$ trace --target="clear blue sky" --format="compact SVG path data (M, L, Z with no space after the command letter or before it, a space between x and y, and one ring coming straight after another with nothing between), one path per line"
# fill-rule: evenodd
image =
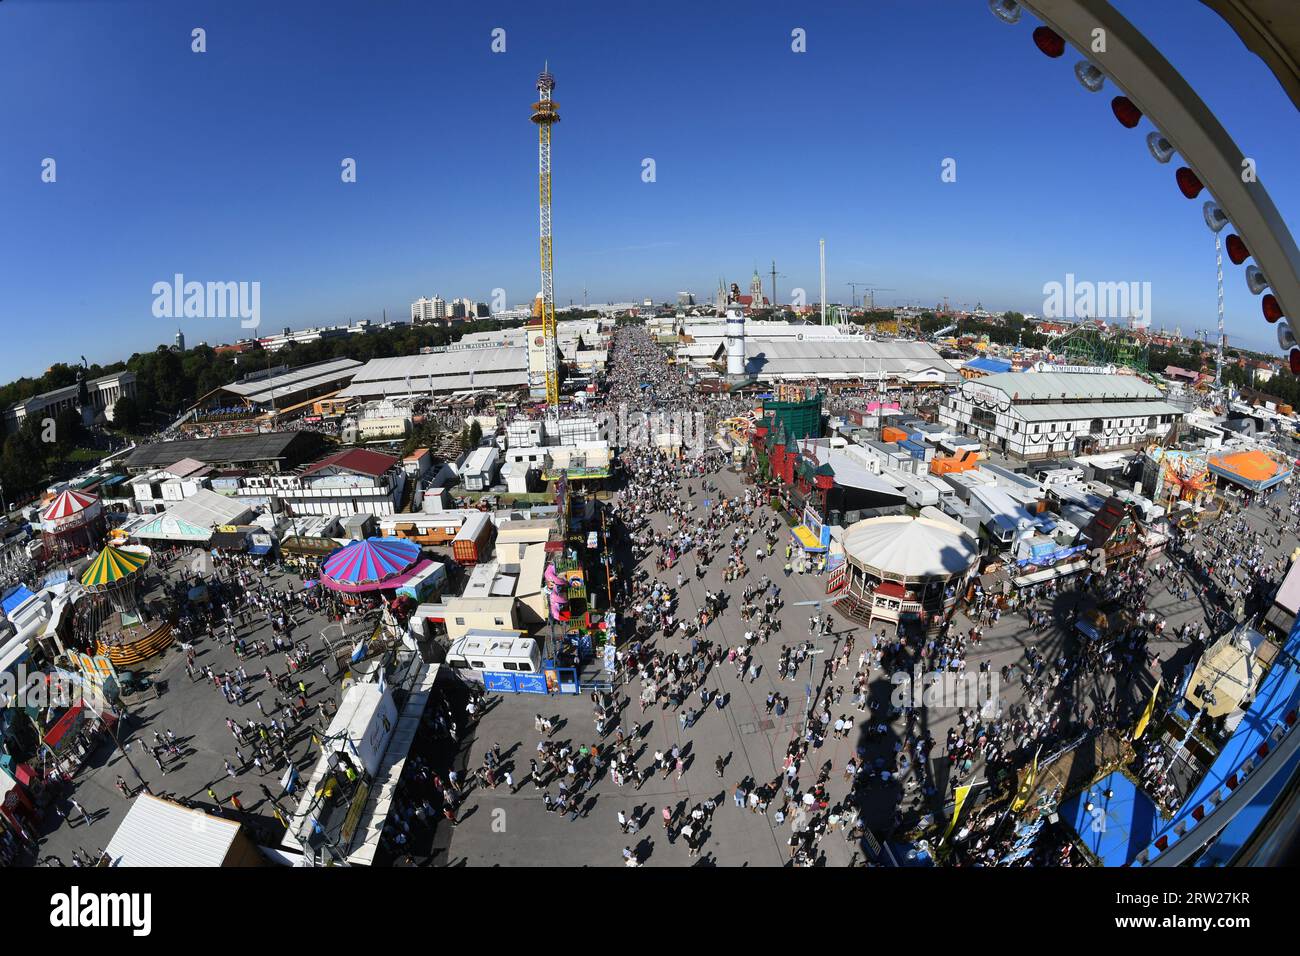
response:
M1043 284L1071 273L1096 281L1151 281L1154 325L1212 328L1215 303L1213 237L1144 144L1149 122L1130 132L1114 122L1106 95L1087 95L1072 78L1073 55L1049 61L1031 44L1032 17L1014 28L997 23L982 0L886 0L798 5L756 2L550 3L443 4L425 0L173 2L2 0L0 25L0 322L12 346L0 354L0 380L40 372L53 361L110 361L171 340L177 323L152 317L152 284L180 272L190 279L260 281L264 330L408 314L409 302L422 294L486 299L500 286L514 305L537 291L536 129L527 121L537 73L548 58L563 119L554 136L556 301L596 301L670 297L683 288L707 298L720 276L742 284L776 258L782 300L797 285L817 299L817 238L826 237L831 301L849 298L848 279L892 287L877 303L941 301L1041 312ZM1300 125L1275 79L1214 14L1192 0L1118 0L1220 116L1293 226L1300 221ZM1274 341L1237 269L1227 266L1229 336L1260 346ZM233 319L183 322L190 343L233 341L244 333ZM190 30L205 27L209 52L191 53ZM357 159L358 183L340 182L342 158ZM958 160L958 183L939 181L944 157ZM40 182L42 158L57 159L57 184ZM507 30L507 53L490 52L492 28ZM792 28L807 30L807 53L790 52ZM655 158L657 182L641 182L642 158Z

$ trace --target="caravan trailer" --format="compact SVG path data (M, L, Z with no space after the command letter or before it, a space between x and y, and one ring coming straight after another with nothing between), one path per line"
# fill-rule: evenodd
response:
M452 542L453 556L460 564L473 565L486 560L495 532L495 526L486 511L468 515Z
M463 678L481 683L488 692L512 692L547 693L546 677L542 670L540 645L535 639L524 637L522 631L473 629L452 644L447 653L446 664Z

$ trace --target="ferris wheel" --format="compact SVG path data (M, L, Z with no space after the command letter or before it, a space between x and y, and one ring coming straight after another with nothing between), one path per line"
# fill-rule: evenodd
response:
M1107 0L987 0L991 12L1006 24L1019 24L1028 10L1043 22L1032 31L1032 43L1047 57L1060 60L1072 47L1075 52L1074 77L1088 93L1103 93L1109 83L1118 88L1109 105L1119 124L1134 131L1148 121L1145 144L1152 158L1163 165L1181 157L1173 178L1180 193L1189 200L1202 199L1201 216L1219 248L1222 231L1229 233L1220 245L1235 266L1244 266L1244 280L1250 292L1259 298L1262 318L1276 327L1277 339L1293 374L1300 375L1300 250L1258 175L1253 160L1244 154L1194 89L1142 32L1120 14ZM1268 17L1249 15L1253 0L1201 0L1226 19L1251 50L1259 54L1300 108L1300 72L1284 39L1270 31Z

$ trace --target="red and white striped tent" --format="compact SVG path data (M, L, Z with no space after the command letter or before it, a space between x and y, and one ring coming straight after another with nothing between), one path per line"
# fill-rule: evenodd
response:
M53 530L79 524L94 517L99 511L100 500L97 496L76 491L64 490L42 511L42 522L45 528Z
M98 496L79 491L65 490L55 497L41 512L41 530L45 560L69 558L93 547L104 533L105 522L102 504Z

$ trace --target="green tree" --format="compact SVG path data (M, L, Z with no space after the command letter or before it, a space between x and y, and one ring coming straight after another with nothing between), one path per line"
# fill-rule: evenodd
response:
M137 399L132 396L123 396L117 400L114 406L114 427L127 432L134 432L139 428L141 419L141 409Z
M422 448L434 449L440 444L443 430L441 424L435 419L431 418L419 425L407 439L402 448L403 457L410 455L417 449Z
M8 502L22 500L37 492L46 483L45 450L34 428L25 427L6 437L0 456L0 476Z
M65 408L54 416L53 443L47 442L45 420L40 420L39 435L46 452L45 459L47 465L60 463L68 458L77 447L86 441L87 436L80 412L71 408Z

